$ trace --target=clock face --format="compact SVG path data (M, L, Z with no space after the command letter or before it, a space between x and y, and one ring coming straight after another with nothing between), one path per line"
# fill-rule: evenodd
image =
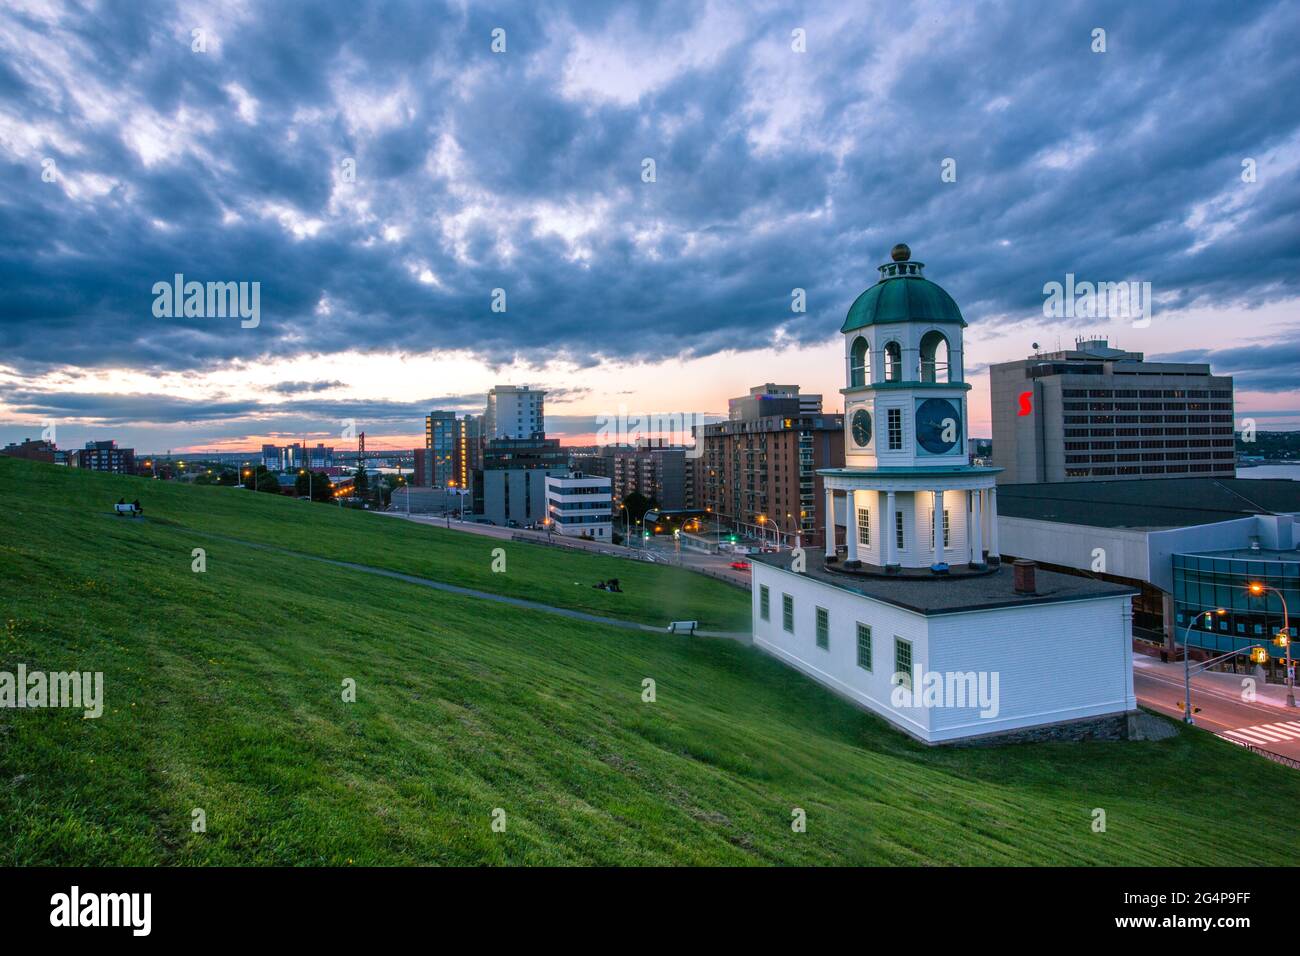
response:
M851 433L856 446L865 447L870 443L872 435L872 423L870 414L865 408L860 408L853 413L851 420Z
M946 399L931 398L919 401L915 411L916 443L923 452L933 455L949 454L962 440L961 412L957 404Z

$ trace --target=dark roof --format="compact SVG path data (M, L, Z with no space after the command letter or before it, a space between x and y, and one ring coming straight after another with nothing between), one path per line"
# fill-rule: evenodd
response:
M1012 566L1004 565L991 574L956 577L859 577L826 569L823 555L805 551L807 564L803 575L833 586L928 616L1004 607L1043 604L1138 593L1135 589L1088 577L1047 571L1040 567L1036 571L1036 594L1023 596L1014 591ZM789 570L790 554L750 554L753 561Z
M1232 520L1252 515L1300 512L1300 481L1285 479L1187 478L997 485L998 515L1110 528L1152 529L1196 526Z

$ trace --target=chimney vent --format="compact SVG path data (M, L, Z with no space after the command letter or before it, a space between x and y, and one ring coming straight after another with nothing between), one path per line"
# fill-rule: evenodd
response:
M1036 574L1037 564L1033 561L1021 559L1016 559L1013 565L1013 573L1014 589L1017 594L1031 595L1036 593Z

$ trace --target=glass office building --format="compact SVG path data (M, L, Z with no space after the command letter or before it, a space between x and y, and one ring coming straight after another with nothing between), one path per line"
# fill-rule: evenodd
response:
M1284 622L1283 602L1275 591L1267 591L1259 597L1251 595L1247 585L1256 581L1281 592L1292 615L1300 614L1300 551L1242 550L1173 555L1173 593L1178 642L1217 655L1262 644L1269 651L1269 671L1280 676L1279 658L1285 659L1285 649L1271 643ZM1220 608L1227 610L1225 615L1196 616ZM1292 647L1293 659L1300 657L1300 647ZM1292 616L1292 634L1297 622Z

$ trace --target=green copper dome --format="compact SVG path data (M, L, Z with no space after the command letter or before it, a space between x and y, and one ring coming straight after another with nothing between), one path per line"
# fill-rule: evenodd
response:
M851 306L841 329L845 333L871 325L911 321L967 326L957 305L945 289L923 277L923 263L910 261L910 250L900 243L891 253L893 261L879 267L882 279L861 294Z

